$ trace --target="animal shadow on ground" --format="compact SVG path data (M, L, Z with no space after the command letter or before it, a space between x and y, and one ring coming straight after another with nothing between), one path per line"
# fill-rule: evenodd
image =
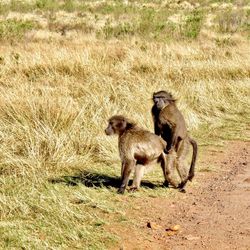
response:
M114 187L115 188L119 188L121 184L121 181L119 177L113 177L102 173L100 173L84 171L76 175L70 176L64 176L57 178L49 179L49 182L55 184L59 183L63 183L69 186L76 186L80 184L90 188L94 188L103 187L110 188ZM142 181L141 184L142 187L145 187L153 189L159 187L163 186L159 184L154 184L148 181ZM131 185L132 184L132 180L130 180L129 185Z

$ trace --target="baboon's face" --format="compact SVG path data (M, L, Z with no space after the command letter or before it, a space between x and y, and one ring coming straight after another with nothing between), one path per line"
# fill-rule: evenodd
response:
M157 108L158 109L160 110L167 106L169 103L169 102L166 96L162 95L158 95L154 94L153 96L153 100L154 104Z
M174 102L175 100L172 95L172 94L163 90L161 91L155 92L153 95L153 99L154 105L158 108L156 109L160 110L169 105L172 101Z
M126 128L127 123L125 118L122 116L114 116L110 118L109 121L107 128L105 130L106 135L108 135L121 134Z

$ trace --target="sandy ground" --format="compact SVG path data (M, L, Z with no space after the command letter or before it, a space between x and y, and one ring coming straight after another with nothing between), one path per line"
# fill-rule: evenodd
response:
M136 218L139 223L138 227L132 226L130 228L117 225L113 229L122 239L119 246L113 249L171 249L175 250L194 249L250 249L250 170L249 166L250 154L250 142L229 142L225 151L209 151L204 162L216 166L216 171L210 172L198 172L196 176L196 180L199 185L191 186L187 187L187 193L177 193L176 197L156 198L148 198L137 201L138 209L128 210L126 215L132 220ZM165 231L173 225L180 225L179 231ZM154 229L146 227L148 222L156 223Z

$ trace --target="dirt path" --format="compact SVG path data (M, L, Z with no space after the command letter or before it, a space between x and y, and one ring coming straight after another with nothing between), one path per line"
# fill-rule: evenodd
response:
M175 250L190 249L250 249L250 170L249 166L250 154L250 142L235 142L229 144L226 151L222 152L213 151L209 151L207 158L204 162L215 165L218 171L214 172L199 172L196 177L199 187L189 187L186 194L179 193L173 198L150 198L138 201L138 205L141 209L134 211L131 210L127 212L131 219L135 218L140 221L138 228L116 228L117 234L122 238L121 249L171 249ZM180 225L180 230L176 232L166 231L166 228L177 224ZM157 224L157 229L146 228L148 220Z

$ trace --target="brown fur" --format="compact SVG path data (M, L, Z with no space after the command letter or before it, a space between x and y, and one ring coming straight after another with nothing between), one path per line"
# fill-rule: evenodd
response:
M168 155L167 160L168 158L167 171L172 173L174 165L175 165L180 176L181 182L178 187L183 189L189 179L191 181L194 176L194 172L195 164L197 156L197 143L193 139L188 136L186 124L183 116L180 111L177 107L175 101L176 101L171 94L165 91L160 91L153 94L153 98L154 104L152 108L152 113L154 124L155 134L159 135L167 142L167 146L165 151ZM188 148L191 143L193 148L193 152L192 161L188 174L186 173L185 160L187 154ZM173 179L169 176L167 179L175 186Z
M109 119L108 127L104 130L107 135L112 135L117 134L119 138L118 141L119 152L122 163L121 172L121 176L122 182L120 188L118 189L118 193L124 193L128 183L130 174L134 169L135 173L131 190L132 191L139 189L141 180L143 176L145 170L149 169L149 166L155 163L160 163L165 177L167 174L165 173L166 169L166 164L164 150L166 147L166 142L160 137L146 130L140 128L134 123L130 121L123 116L117 115Z

